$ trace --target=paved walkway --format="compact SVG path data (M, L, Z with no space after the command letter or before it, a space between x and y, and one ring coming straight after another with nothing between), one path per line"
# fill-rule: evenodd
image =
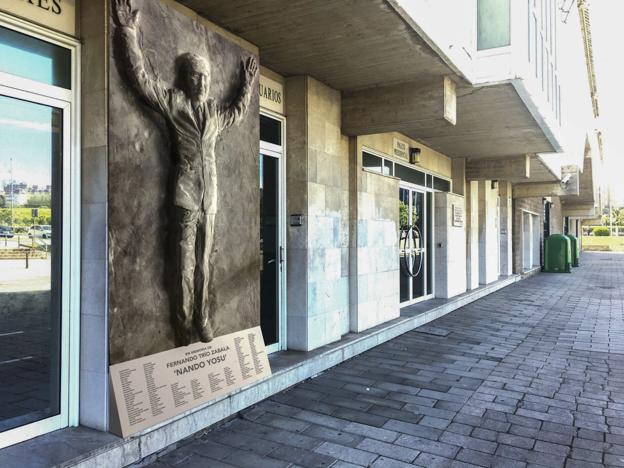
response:
M355 466L394 467L500 466L509 467L539 466L564 467L624 466L624 254L588 253L582 257L582 267L569 274L541 274L506 288L412 332L407 333L255 406L229 423L197 437L155 462L152 467L351 467Z

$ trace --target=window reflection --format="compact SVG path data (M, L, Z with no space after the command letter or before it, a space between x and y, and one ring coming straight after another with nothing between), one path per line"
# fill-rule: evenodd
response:
M60 177L62 112L57 109L0 95L0 432L58 414L60 397L60 209Z
M67 89L71 89L71 54L69 50L14 31L0 26L0 71L32 80Z

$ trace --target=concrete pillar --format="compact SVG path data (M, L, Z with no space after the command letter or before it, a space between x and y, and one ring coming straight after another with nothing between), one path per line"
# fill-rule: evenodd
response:
M479 285L479 216L478 199L479 189L477 181L469 181L466 186L466 213L465 217L466 221L466 262L467 284L467 289L476 289Z
M454 215L453 210L457 209L465 212L464 197L451 193L435 193L435 242L436 246L435 253L435 296L439 298L450 298L466 292L466 232L463 225L454 225Z
M488 284L497 280L499 275L499 240L497 224L498 216L498 189L492 189L492 181L487 180L483 181L479 181L478 196L479 227L478 231L479 235L479 284Z
M540 221L540 216L536 215L532 215L532 268L536 268L540 266L541 240L542 233L543 229L543 225Z
M513 243L512 228L513 224L512 201L512 183L505 181L499 182L500 210L500 225L499 229L500 237L500 274L504 276L512 275L513 271Z
M308 351L338 340L348 329L348 278L349 216L348 141L340 134L340 93L309 77L291 77L286 82L288 126L287 139L287 199L288 213L304 214L303 226L288 226L288 271L287 284L288 294L287 331L288 349Z

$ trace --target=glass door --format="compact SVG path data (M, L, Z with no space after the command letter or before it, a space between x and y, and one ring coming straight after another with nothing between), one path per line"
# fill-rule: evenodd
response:
M426 192L402 185L399 194L399 250L400 272L400 299L401 305L407 305L417 302L430 296L432 291L431 284L431 276L427 271L432 268L430 258L431 220L428 208Z
M66 239L63 235L63 192L64 150L68 144L69 104L0 86L0 239L0 445L7 445L21 439L26 435L47 432L67 425L68 359L67 316L63 308L62 293L63 278L62 257Z
M260 241L261 263L261 327L268 352L274 352L285 348L285 319L284 315L285 275L285 219L283 151L283 121L268 115L260 115L260 158L259 162L260 172Z

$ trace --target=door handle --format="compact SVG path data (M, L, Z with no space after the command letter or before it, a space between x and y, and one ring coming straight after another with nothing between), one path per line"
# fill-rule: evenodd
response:
M279 260L280 264L283 264L285 260L285 254L284 256L285 250L283 246L280 246L279 251Z

